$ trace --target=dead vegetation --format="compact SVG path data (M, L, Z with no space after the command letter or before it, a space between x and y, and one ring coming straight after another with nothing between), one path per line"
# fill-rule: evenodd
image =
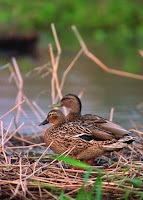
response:
M139 131L137 126L133 123L134 131L138 137L138 140L128 149L121 150L120 152L114 152L110 154L105 154L102 158L96 159L95 166L97 167L90 167L83 164L84 169L76 170L71 169L71 163L78 167L79 163L62 156L52 157L50 155L46 156L46 153L50 146L46 148L43 139L44 130L32 121L22 107L26 103L39 121L40 123L42 120L40 114L45 117L45 114L36 102L37 101L31 102L30 101L23 91L23 79L16 61L13 57L12 63L9 67L12 76L18 89L15 106L4 115L0 117L1 140L0 153L0 193L1 199L73 199L101 199L101 193L102 195L102 199L143 199L143 133ZM83 52L95 62L104 70L109 73L113 73L121 76L125 76L138 79L143 80L143 76L122 72L108 68L92 54L88 50L80 35L75 27L72 27L81 45L81 49L71 63L64 72L61 83L59 83L57 72L61 53L61 49L55 29L52 23L52 29L57 48L57 56L55 57L53 53L52 44L49 45L52 68L47 65L36 68L37 72L42 76L43 70L47 69L47 73L44 72L44 75L52 74L51 83L51 92L52 102L55 103L60 98L62 98L62 91L66 77L77 60ZM20 134L21 130L24 126L24 122L18 126L21 113L30 121L31 125L29 128L33 130L33 135ZM15 117L12 118L7 129L3 126L3 118L11 112L16 111ZM113 110L112 108L110 119L113 117ZM40 131L35 134L35 128ZM82 90L79 95L81 97L83 93Z

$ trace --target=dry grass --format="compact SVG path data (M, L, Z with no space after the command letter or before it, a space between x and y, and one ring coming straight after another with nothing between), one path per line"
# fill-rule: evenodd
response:
M83 184L85 179L85 174L87 174L89 170L91 170L90 175L85 183L84 187L84 191L90 192L99 175L102 181L103 195L104 196L114 199L124 196L125 192L131 192L130 196L133 198L139 198L141 192L143 192L142 188L143 184L141 183L139 188L132 183L128 180L135 180L135 178L143 179L143 164L142 160L143 148L143 141L142 136L139 143L135 143L130 149L125 149L119 152L115 152L111 154L103 156L101 160L97 159L95 165L99 165L91 169L83 170L75 170L71 169L70 165L65 164L57 159L52 159L44 156L50 147L45 148L44 143L40 143L41 138L33 138L32 136L25 135L23 139L17 136L13 137L9 140L6 140L4 130L2 137L2 145L0 157L0 173L1 181L0 179L1 195L1 199L19 199L57 199L63 189L66 197L67 195L70 198L75 198ZM37 148L44 148L45 151L39 157ZM99 169L102 171L96 171L93 169ZM40 140L37 144L37 139Z
M30 101L23 91L23 79L16 61L13 57L12 63L9 67L18 89L18 93L16 99L16 104L13 108L0 118L1 139L0 154L0 195L1 199L76 199L95 199L95 194L97 200L101 198L101 192L102 194L102 199L115 199L119 198L124 199L143 199L143 174L143 133L138 130L139 124L138 126L132 122L134 127L134 131L138 137L138 142L134 142L132 146L119 152L115 152L107 154L96 160L95 165L97 167L85 167L86 169L75 170L71 169L71 163L78 166L78 162L59 156L54 159L45 155L50 146L46 148L43 139L44 130L31 120L21 106L26 103L39 121L40 123L42 120L39 113L45 117L45 114L36 102L37 101L31 102ZM43 70L47 69L47 73L44 72L44 75L52 74L51 83L51 96L54 104L62 95L62 91L66 77L73 66L83 52L90 57L91 55L76 29L77 28L73 27L75 33L82 47L79 52L64 72L61 83L59 83L57 72L60 57L61 53L61 49L54 25L52 23L52 29L57 48L57 56L54 57L52 45L49 45L52 67L51 69L47 64L36 69L41 77L43 76ZM34 135L26 135L20 133L23 127L26 128L23 123L17 126L21 113L30 121L31 125L29 128L33 130ZM15 110L16 111L15 122L13 117L7 129L5 129L2 121L4 117ZM126 73L115 70L109 70L104 66L107 72L115 73L124 77ZM136 76L127 74L128 77L143 79L140 75ZM112 120L114 108L111 111L110 120ZM100 61L98 63L101 68L104 64ZM95 56L92 55L92 59L96 62ZM38 134L36 133L34 128L39 130ZM16 126L10 131L13 124ZM79 95L81 97L83 93L82 90Z

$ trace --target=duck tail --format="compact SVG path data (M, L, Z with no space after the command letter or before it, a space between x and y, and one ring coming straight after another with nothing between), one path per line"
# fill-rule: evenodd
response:
M116 141L115 143L107 145L103 145L105 149L105 150L110 151L117 150L121 149L125 147L129 147L127 146L132 143L132 142L136 140L136 137L130 136L126 136Z
M130 144L137 139L137 137L131 136L126 136L122 138L117 141L120 142Z

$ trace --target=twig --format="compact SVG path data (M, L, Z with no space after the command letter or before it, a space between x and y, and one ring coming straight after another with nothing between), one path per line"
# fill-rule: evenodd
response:
M45 148L45 147L41 145L45 145L45 143L41 143L39 144L35 144L27 146L17 146L11 147L7 147L7 149L17 149L24 148L22 149L28 148L32 149L34 147L38 147Z
M26 192L25 189L26 187L23 186L22 179L22 166L21 161L22 163L21 156L19 161L20 169L20 181L21 187L24 193Z
M31 102L30 101L26 96L27 95L23 94L23 98L27 100L26 101L27 104L33 112L39 121L40 123L42 120L42 119L39 114L35 109Z
M24 121L13 133L10 137L9 135L9 139L8 137L7 140L3 143L5 144L9 141L14 134L24 125Z
M79 98L81 99L84 93L84 91L82 89L78 95Z
M55 64L54 58L53 49L51 44L49 44L50 54L53 68L53 75L55 82L57 91L60 98L62 98L62 94L60 89L59 82L58 78L57 71ZM54 100L55 102L55 99Z
M37 164L46 153L47 151L53 143L54 142L53 140L50 144L45 150L39 158L35 163L34 166L34 171L35 169Z
M57 200L59 200L59 198L58 198L54 195L45 189L42 189L46 192L45 193L49 194L52 198L53 200L53 198Z
M18 140L22 142L25 142L31 144L36 144L27 140L14 135L7 129L6 130L3 126L3 128L6 132L4 140L6 139L7 133L11 135L13 135L11 136ZM9 126L8 129L10 126L9 124Z
M23 103L25 102L25 99L19 103L5 114L0 118L1 121L3 118L14 110Z
M9 198L12 199L18 194L19 186L20 188L20 183L18 183L16 187L15 191L11 197Z
M10 63L9 68L11 72L12 76L13 77L17 87L18 88L19 83L16 75L12 65Z
M138 130L138 128L136 124L131 120L130 121L134 128Z
M137 133L143 135L143 132L133 129L131 129L129 130Z
M37 103L34 101L32 102L33 104L40 113L46 118L46 116L47 116Z
M139 50L139 54L143 57L143 50Z
M34 123L33 119L32 121L31 119L23 109L21 109L22 112L25 117L29 120L32 125L33 126L40 130L43 130L41 127ZM42 120L41 118L41 120L40 123Z
M20 87L18 88L22 90L23 88L23 79L19 69L19 67L17 63L15 58L13 56L12 60L17 76L17 78L19 83L18 87Z
M82 47L85 54L87 56L92 60L102 69L108 73L115 74L121 76L132 78L136 79L143 80L143 76L142 75L134 74L118 70L108 68L108 67L95 56L89 51L86 45L80 35L76 27L74 26L72 26L72 30L73 30L81 46Z
M60 160L59 163L65 175L65 178L70 185L72 185L72 184L64 168L63 169L62 162Z
M22 101L22 97L23 91L22 92L23 88L23 79L18 65L15 58L12 58L13 65L17 76L18 84L17 86L19 91L18 92L16 100L16 104ZM21 106L19 106L17 111L16 120L15 119L16 123L17 124L20 118L21 110Z
M4 139L3 126L3 122L1 120L1 128L2 140L1 144L2 148L3 156L4 154L6 165L8 162L7 158L4 148Z
M5 133L4 140L5 140L7 136L8 132L9 134L9 129L11 128L14 118L15 117L13 117L9 124L8 129L7 130L5 129L3 128L5 131L6 130L6 135Z
M56 31L54 24L52 22L51 26L55 41L57 48L57 55L55 63L55 67L57 71L59 63L61 53L61 49L58 37Z
M78 59L82 53L83 51L83 49L81 49L75 57L67 68L64 72L62 78L62 80L60 86L60 90L62 91L65 81L67 75L72 68L75 63ZM57 102L57 97L56 100Z
M111 108L110 116L109 121L111 121L112 123L113 118L114 108Z

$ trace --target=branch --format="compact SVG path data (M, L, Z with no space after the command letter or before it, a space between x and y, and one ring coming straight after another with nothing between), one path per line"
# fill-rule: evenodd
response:
M102 69L108 73L115 74L121 76L132 78L136 79L143 80L143 76L141 75L130 73L114 69L111 69L109 68L95 56L89 51L86 45L80 35L76 27L74 26L72 26L72 30L73 30L80 44L83 49L83 50L86 55L87 56L92 60Z

